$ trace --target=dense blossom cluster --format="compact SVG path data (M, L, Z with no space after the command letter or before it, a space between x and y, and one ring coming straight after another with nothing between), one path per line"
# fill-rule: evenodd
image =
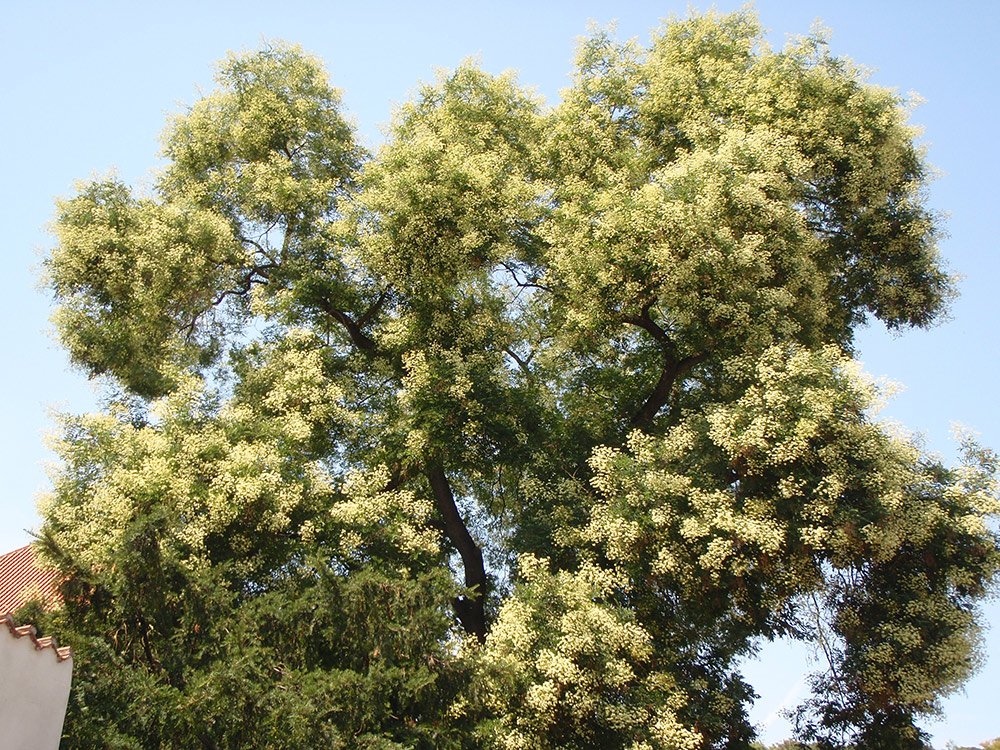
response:
M102 414L65 418L53 493L44 502L41 548L64 575L65 609L47 621L77 653L78 670L67 722L67 747L447 748L688 750L747 747L755 735L746 714L754 695L738 665L765 640L786 636L814 643L823 660L797 718L800 737L823 747L919 748L919 721L976 666L977 607L1000 567L996 456L968 442L966 465L949 469L875 418L881 391L852 361L854 330L871 317L893 328L933 323L953 291L935 248L937 224L922 200L928 172L901 100L810 37L770 50L751 12L665 22L646 49L599 32L581 43L575 76L557 106L547 107L509 75L492 76L469 63L423 87L397 113L377 154L361 149L319 62L284 44L225 60L217 89L171 120L164 137L165 168L146 197L112 179L87 183L59 205L48 272L61 339L76 362L109 385L109 406Z

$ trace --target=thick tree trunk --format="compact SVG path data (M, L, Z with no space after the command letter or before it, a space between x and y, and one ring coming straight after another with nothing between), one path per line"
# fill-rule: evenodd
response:
M482 552L469 532L459 512L448 480L440 466L434 466L427 473L435 497L437 508L444 522L445 534L458 551L463 563L465 584L469 592L457 598L454 603L456 614L466 632L475 635L480 641L484 641L487 631L487 625L485 611L485 600L488 584Z

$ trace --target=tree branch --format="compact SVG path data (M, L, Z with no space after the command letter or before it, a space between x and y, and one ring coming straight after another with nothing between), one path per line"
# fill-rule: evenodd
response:
M359 322L354 320L346 313L333 307L327 300L323 299L319 301L320 308L336 321L342 325L350 337L352 342L360 349L369 353L374 353L377 347L375 341L364 332Z
M652 392L636 413L630 418L629 429L647 429L661 409L669 400L674 386L678 378L689 369L706 358L705 353L679 358L676 343L667 332L652 319L651 310L655 300L649 300L642 306L639 315L623 317L623 322L639 327L649 333L659 344L665 360L664 368Z
M451 488L442 468L436 465L430 468L427 473L436 501L437 508L444 521L445 533L457 550L462 559L464 570L465 586L469 591L466 595L457 597L454 602L456 614L466 632L476 636L479 641L485 641L487 626L484 604L488 586L482 552L470 534L457 508Z
M521 288L535 288L550 292L553 292L552 287L539 283L537 279L526 279L522 281L518 278L516 270L509 264L500 260L499 265L506 269L514 281L515 285Z
M652 392L643 404L630 420L629 425L629 430L636 429L647 430L656 416L669 399L674 386L678 378L692 367L705 359L707 355L702 354L688 356L678 361L669 358Z
M676 345L664 329L653 320L650 314L653 302L649 300L641 309L639 316L627 316L623 318L623 322L639 327L651 334L661 345L669 349L668 355L676 356Z
M271 265L276 265L276 261L272 255L268 251L265 247L256 241L248 237L240 236L239 241L253 246L259 254L260 253Z
M357 323L360 328L366 326L383 307L388 298L389 290L387 289L381 292L378 297L366 311L358 318Z
M532 375L529 366L530 362L533 356L533 354L526 359L523 359L510 348L508 347L503 351L512 358L523 372L527 375Z
M264 284L268 283L271 270L278 267L276 263L262 263L247 270L245 277L241 281L241 286L236 289L229 289L221 291L206 307L193 313L190 321L180 327L179 331L184 333L185 337L189 339L193 336L198 323L202 316L220 304L230 296L240 296L248 293L254 284Z

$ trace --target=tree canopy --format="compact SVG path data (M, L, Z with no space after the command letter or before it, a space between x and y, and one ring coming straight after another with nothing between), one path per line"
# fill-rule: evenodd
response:
M469 63L420 88L397 112L377 153L361 148L319 61L284 43L229 57L219 67L218 88L169 122L162 141L166 164L147 195L112 178L90 181L58 205L55 245L45 264L60 338L77 364L112 387L103 413L65 417L53 492L44 502L40 545L65 576L63 608L44 623L76 648L76 669L65 747L663 749L747 748L755 736L746 714L754 695L738 664L767 640L785 636L814 643L824 662L796 719L801 740L823 747L921 748L920 723L978 662L976 608L1000 566L996 456L968 442L965 464L949 468L873 416L882 391L852 360L854 331L871 317L894 329L933 324L954 292L936 249L939 221L924 200L929 170L902 101L811 35L771 50L752 12L666 21L647 48L598 31L580 44L574 78L557 105L547 107L509 75L493 76Z

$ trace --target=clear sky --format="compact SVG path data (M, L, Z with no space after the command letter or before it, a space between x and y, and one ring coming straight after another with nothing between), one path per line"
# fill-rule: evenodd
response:
M552 104L568 81L576 38L585 33L590 19L602 24L617 19L618 36L645 39L664 16L686 14L687 2L399 2L169 2L29 2L3 3L4 36L0 57L5 78L0 123L0 210L7 235L4 294L0 296L0 392L5 394L0 415L0 552L25 544L37 522L35 497L46 488L44 435L51 430L53 410L93 410L96 397L83 375L71 369L49 332L50 299L38 286L37 265L51 241L44 228L53 215L53 198L70 194L74 181L115 169L124 180L141 185L158 163L158 136L166 118L212 87L213 64L229 50L254 48L270 38L297 42L324 60L366 144L376 146L394 105L404 102L417 84L473 55L490 71L513 69ZM955 3L842 0L827 2L762 1L755 6L776 47L790 34L803 34L818 18L832 31L832 50L872 68L872 81L925 99L911 119L923 129L930 162L941 172L928 197L933 208L948 216L941 249L951 269L964 277L950 320L928 331L910 331L895 337L875 328L860 336L860 353L868 371L906 386L883 414L923 434L929 449L953 458L950 426L955 421L979 432L984 443L1000 449L1000 420L995 375L1000 360L1000 260L996 251L995 181L1000 171L997 143L1000 4L985 0ZM943 720L926 724L939 748L948 740L969 745L1000 735L1000 632L986 633L987 663L963 693L948 699ZM771 646L747 672L762 696L754 713L768 743L785 738L789 729L776 711L802 694L805 657L791 646ZM985 617L1000 624L1000 606L994 599ZM717 10L736 10L742 3L716 2Z

